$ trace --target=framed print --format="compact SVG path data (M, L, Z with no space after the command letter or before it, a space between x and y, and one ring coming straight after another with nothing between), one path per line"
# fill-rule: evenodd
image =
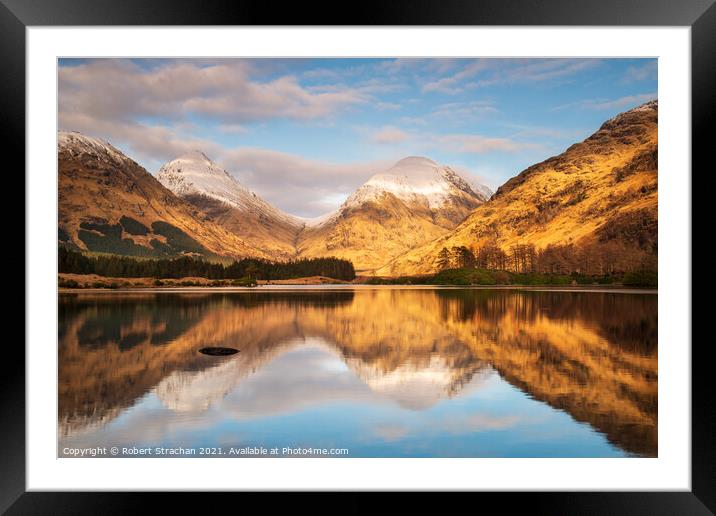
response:
M7 378L3 504L10 514L128 512L144 503L133 491L465 491L522 501L542 512L623 512L708 514L715 510L712 412L703 349L692 345L692 170L708 156L716 11L711 2L665 3L500 3L382 6L316 25L309 12L271 12L249 3L233 9L217 3L2 2L3 108L6 155L24 156L26 204L25 306L25 374Z

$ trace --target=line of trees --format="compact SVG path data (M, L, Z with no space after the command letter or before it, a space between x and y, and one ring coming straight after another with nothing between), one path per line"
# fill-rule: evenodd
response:
M227 265L207 261L191 257L183 257L172 259L148 259L140 260L128 257L113 255L89 256L60 246L59 251L59 273L94 274L107 277L136 277L169 278L175 279L187 277L198 277L212 279L230 279L249 278L267 280L289 279L310 276L322 276L349 281L355 278L354 266L350 261L331 257L304 259L285 262L273 262L261 259L245 258Z
M610 241L581 245L570 244L558 245L551 244L538 250L534 244L519 244L503 249L495 245L487 245L473 249L463 246L442 249L437 255L437 265L440 270L463 268L475 268L495 270L504 270L520 273L567 274L574 273L597 275L615 274L643 270L657 270L657 258L656 253L625 245L617 241Z

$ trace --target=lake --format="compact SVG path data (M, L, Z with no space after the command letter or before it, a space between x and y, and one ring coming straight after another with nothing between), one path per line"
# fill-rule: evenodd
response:
M58 382L58 456L118 456L309 457L657 457L657 294L650 292L407 287L280 288L237 291L207 290L173 292L149 291L61 293L59 297ZM240 351L230 356L207 356L198 351L205 347L231 347Z

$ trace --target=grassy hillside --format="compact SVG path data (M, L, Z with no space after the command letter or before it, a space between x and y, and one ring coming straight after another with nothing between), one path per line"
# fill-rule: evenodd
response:
M506 268L520 270L522 265L521 254L526 246L538 251L572 245L571 254L581 253L587 261L574 270L604 272L656 268L657 236L658 104L654 101L622 114L606 122L589 138L572 146L563 153L530 167L500 187L490 200L474 210L470 216L453 231L395 259L377 271L378 275L392 276L435 273L446 265L440 261L440 251L463 247L477 255L486 248L505 253Z
M236 258L248 256L271 258L262 250L251 246L235 235L208 219L192 205L174 195L142 167L108 144L74 133L60 133L60 146L58 150L59 179L58 184L58 242L70 248L87 251L142 257L174 256L192 254L206 257L225 256Z

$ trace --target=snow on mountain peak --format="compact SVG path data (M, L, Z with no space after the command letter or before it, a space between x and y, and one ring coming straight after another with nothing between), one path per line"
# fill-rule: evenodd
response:
M373 175L368 181L349 197L344 206L355 206L376 199L385 193L391 193L403 201L427 200L431 210L441 207L451 197L455 195L468 195L482 200L486 200L484 192L476 192L466 180L449 167L441 166L428 158L411 156L400 160L385 172Z
M227 172L214 163L205 153L199 150L192 150L181 155L170 162L178 164L184 163L193 168L194 172L201 171L208 174L217 173L221 175L227 174Z
M266 202L242 185L228 172L216 164L205 154L197 149L184 154L162 166L157 174L157 179L167 188L178 196L201 195L215 199L236 208L283 221L295 225L303 225L298 219L282 212Z
M101 160L120 165L131 161L127 156L107 142L98 138L90 137L74 131L58 131L58 151L64 151L76 156L83 154L89 154Z
M630 110L632 112L647 111L654 110L658 110L658 99L655 99L648 101Z
M235 205L245 196L251 193L223 169L218 166L201 151L190 151L163 165L157 173L158 180L176 194L182 196L194 194L205 195Z
M197 162L203 162L209 164L213 163L211 159L203 152L197 149L190 151L183 154L175 159Z
M205 154L197 149L186 153L160 167L158 174L161 182L161 177L176 178L180 184L179 190L193 188L199 191L191 193L201 193L202 188L217 186L222 182L227 181L235 184L243 188L228 172L218 166ZM175 193L189 193L184 191Z
M603 123L600 129L609 129L624 123L628 124L639 123L639 120L645 115L652 113L654 117L658 117L658 99L654 99L649 101L629 110L620 113Z

